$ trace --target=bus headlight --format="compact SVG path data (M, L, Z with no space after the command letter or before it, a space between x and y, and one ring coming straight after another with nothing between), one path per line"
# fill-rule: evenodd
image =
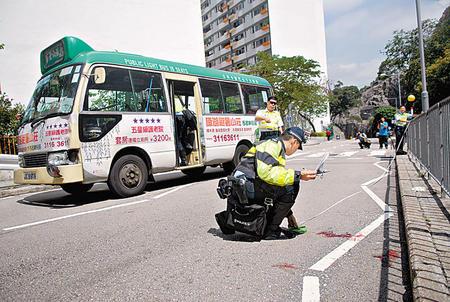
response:
M24 166L24 158L22 154L19 154L18 157L18 163L19 167L23 168Z
M69 151L64 151L54 152L48 153L48 164L56 166L61 165L68 165L77 164L78 162L78 151L76 150L67 150Z

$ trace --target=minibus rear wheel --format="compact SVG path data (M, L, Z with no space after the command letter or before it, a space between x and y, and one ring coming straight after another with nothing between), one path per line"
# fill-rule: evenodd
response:
M148 170L144 161L138 156L129 154L121 157L116 161L114 163L109 176L108 185L109 189L116 195L123 197L128 197L137 195L143 192L147 184L148 178Z

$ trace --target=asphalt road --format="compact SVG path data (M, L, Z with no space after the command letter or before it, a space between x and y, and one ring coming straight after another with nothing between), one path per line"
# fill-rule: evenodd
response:
M288 160L288 166L298 169L315 167L324 152L331 152L325 168L331 171L315 181L302 183L300 194L293 209L298 221L305 222L309 232L290 240L266 241L258 242L243 234L223 236L215 222L214 214L225 208L225 201L218 198L215 191L218 180L225 175L218 169L208 169L200 179L193 180L177 171L156 177L158 183L149 185L145 194L133 198L116 199L100 184L80 200L58 190L0 199L0 301L136 301L389 301L410 300L407 260L397 205L395 170L391 167L388 174L381 178L391 159L392 150L362 149L353 141L334 141L306 147Z

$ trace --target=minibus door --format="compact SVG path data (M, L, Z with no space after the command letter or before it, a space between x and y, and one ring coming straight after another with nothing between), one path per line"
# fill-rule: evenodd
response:
M201 127L202 115L200 101L200 96L198 92L198 85L195 78L184 76L169 74L171 75L166 77L173 117L175 133L176 161L177 168L182 170L189 169L196 167L203 167L203 156L201 151L204 137L201 133ZM186 156L185 165L182 161L182 153L184 149ZM182 79L176 79L180 77Z

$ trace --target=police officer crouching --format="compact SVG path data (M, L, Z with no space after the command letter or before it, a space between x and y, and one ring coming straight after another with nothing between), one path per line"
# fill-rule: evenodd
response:
M297 127L290 127L280 137L263 141L252 147L242 159L227 181L223 179L219 181L218 193L221 198L227 198L227 210L216 214L216 220L223 234L231 234L237 231L253 235L259 239L278 239L284 237L291 238L296 234L280 227L283 219L289 216L295 221L291 210L299 191L299 184L300 180L308 181L316 178L316 171L297 171L286 168L286 155L293 155L298 149L302 150L302 144L306 141L304 131Z

